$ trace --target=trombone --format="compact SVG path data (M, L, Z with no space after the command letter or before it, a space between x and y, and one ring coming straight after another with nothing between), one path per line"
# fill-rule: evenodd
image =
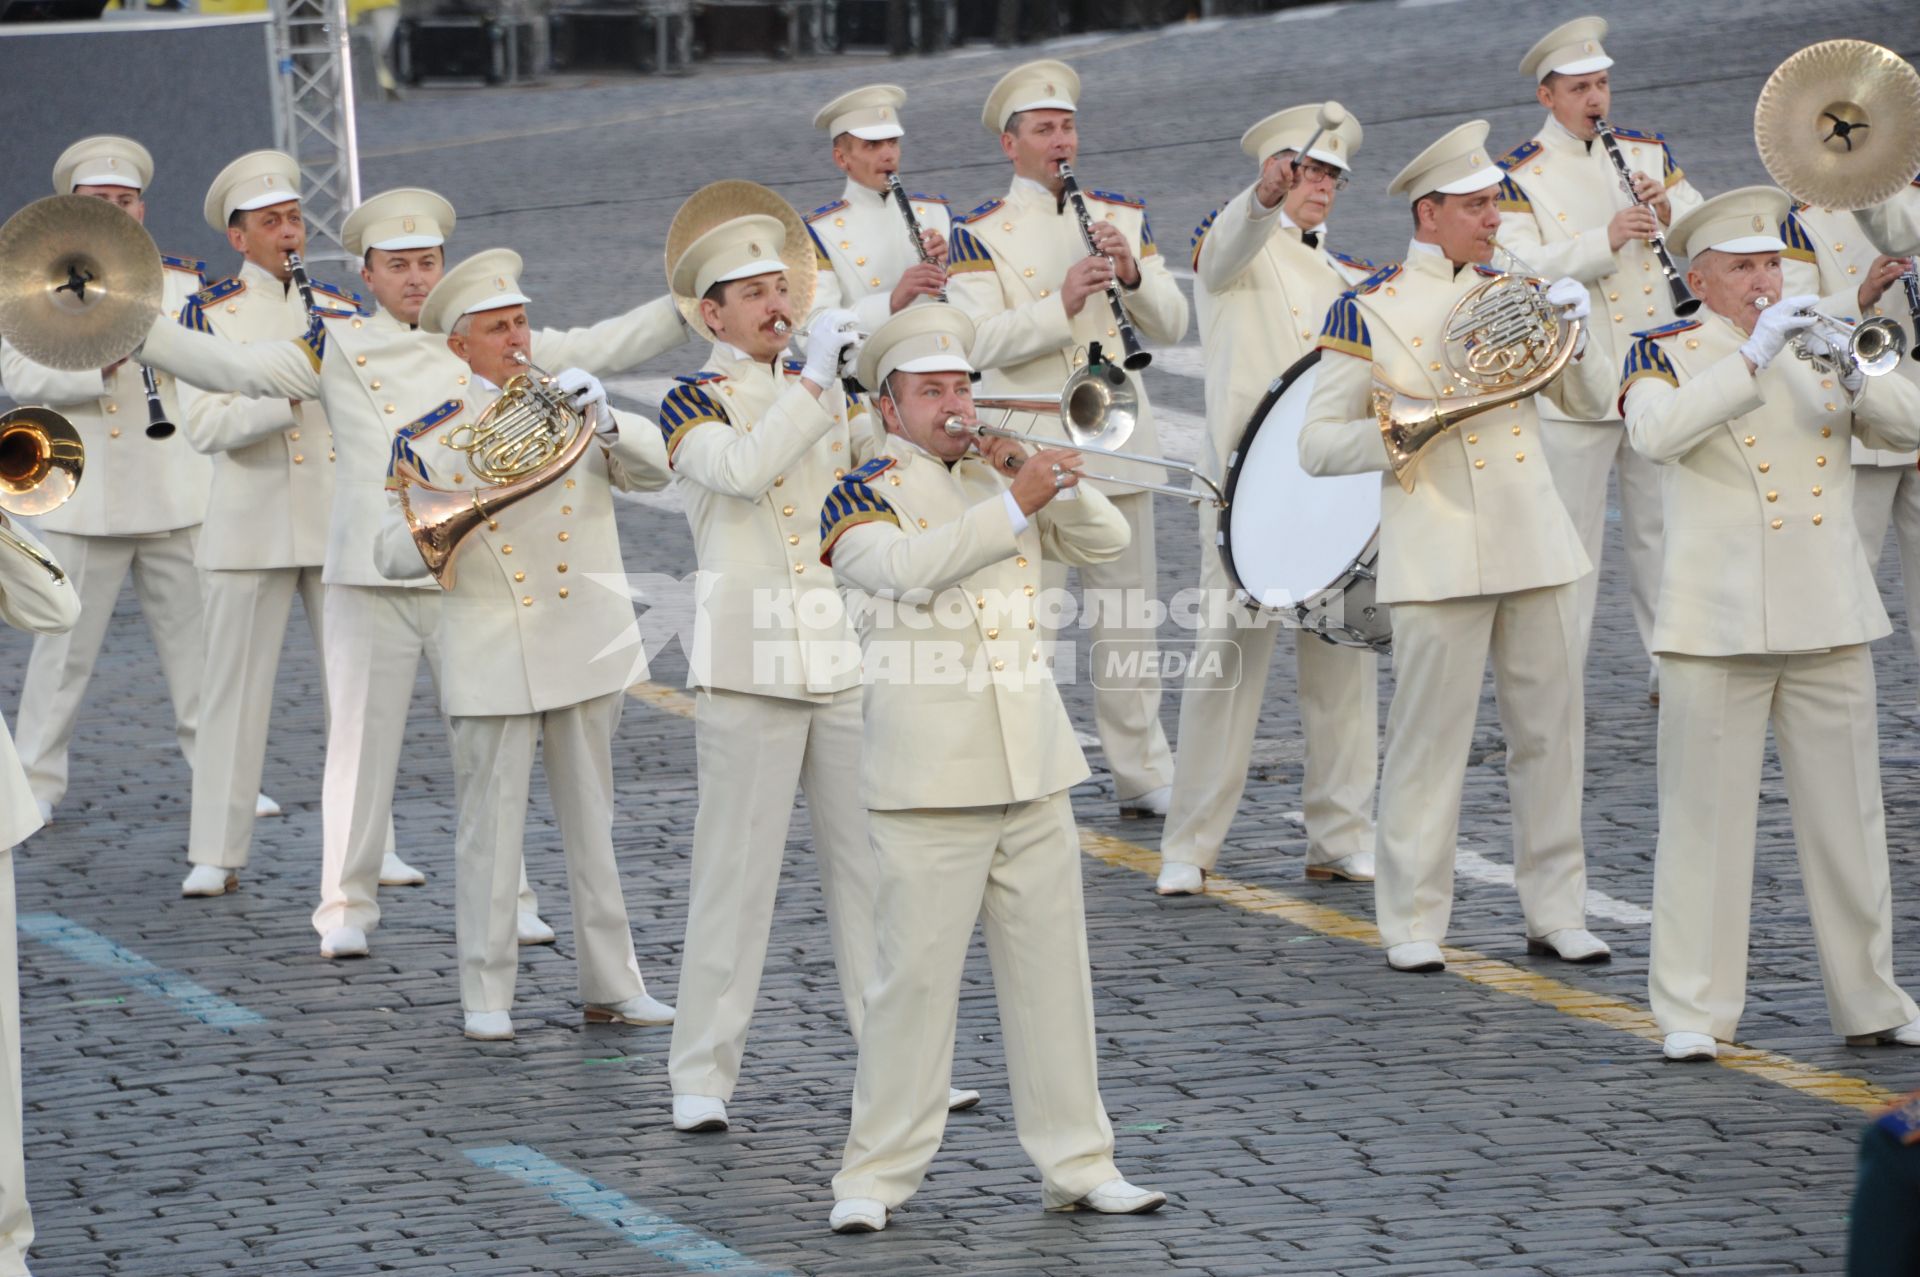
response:
M1206 489L1205 495L1188 488L1083 471L1082 478L1111 482L1184 499L1202 495L1220 510L1229 504L1218 483L1188 462L1118 450L1137 425L1138 398L1125 371L1104 359L1098 342L1090 344L1087 364L1075 372L1058 394L974 398L975 408L1006 413L997 427L950 417L943 425L949 434L999 437L1046 447L1060 447L1104 457L1166 467L1187 474ZM1058 414L1067 437L1063 440L1009 429L1006 424L1015 413Z
M64 416L44 407L22 407L0 416L0 511L23 516L43 515L64 503L76 489L84 467L84 446L78 432ZM56 584L68 579L57 562L8 529L0 515L0 543L28 557L45 570Z

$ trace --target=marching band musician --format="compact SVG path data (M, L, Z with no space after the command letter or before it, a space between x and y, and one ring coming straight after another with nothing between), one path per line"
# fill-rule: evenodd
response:
M859 88L834 99L816 114L813 125L830 136L834 164L848 176L842 196L806 216L821 260L812 314L841 307L854 312L859 332L872 332L890 315L923 297L937 297L946 286L947 235L952 215L944 196L908 193L913 215L921 230L921 245L915 246L888 180L901 169L904 129L898 112L906 99L905 91L889 84Z
M969 357L983 373L982 393L994 396L1057 394L1097 341L1118 365L1122 339L1106 290L1117 280L1127 314L1148 342L1172 344L1184 337L1189 306L1158 251L1142 202L1105 192L1084 192L1097 254L1090 252L1057 166L1077 159L1079 76L1060 61L1038 61L1011 70L990 91L982 117L1014 168L1009 194L980 206L956 223L949 251L949 298L977 324L977 339ZM1079 577L1094 614L1090 637L1113 657L1108 668L1093 670L1095 719L1123 817L1167 814L1174 763L1159 719L1160 683L1150 662L1138 659L1157 650L1154 630L1142 613L1157 591L1152 495L1126 485L1089 481L1107 493L1132 530L1120 558L1083 566ZM1137 423L1127 449L1149 455L1159 452L1153 414L1142 381L1131 376L1138 398ZM1102 467L1118 480L1161 482L1167 477L1160 466L1116 460ZM1060 421L1046 416L1012 424L1031 433L1061 438ZM1046 584L1050 592L1065 588L1065 567L1056 563Z
M516 976L517 894L534 753L539 747L565 854L586 1020L647 1026L672 1023L673 1009L648 995L638 966L612 842L613 788L611 745L636 658L614 640L633 626L611 491L657 491L671 481L658 435L644 420L611 410L598 379L575 367L558 373L553 387L581 411L597 406L596 441L559 476L510 507L496 510L462 544L439 616L440 692L452 735L456 790L456 927L465 1036L479 1041L513 1038L510 1012ZM483 496L497 480L482 473L478 446L461 442L518 373L533 344L518 253L499 249L480 252L444 274L420 310L421 331L441 336L472 371L468 390L400 428L392 443L389 482L397 496L412 480ZM386 510L374 549L377 567L392 580L417 578L423 560L397 498Z
M19 755L44 824L68 788L68 752L83 698L121 590L130 571L172 701L176 736L189 767L196 761L195 736L201 700L202 604L194 557L207 504L211 465L175 432L161 438L148 436L149 404L140 363L129 358L97 371L54 370L29 360L9 343L0 343L0 381L17 401L46 404L73 423L86 448L87 481L65 505L37 519L40 533L69 574L81 605L81 619L71 627L36 637L24 677L17 721ZM106 199L142 223L154 164L147 149L129 138L102 135L76 141L58 157L53 172L54 192ZM164 255L164 320L169 323L205 283L203 262ZM155 378L168 422L179 422L179 409L171 379ZM260 796L260 815L278 814L279 808Z
M1796 844L1833 1027L1854 1046L1883 1041L1920 1046L1920 1012L1892 975L1891 896L1879 768L1875 680L1868 644L1891 630L1853 523L1853 475L1843 439L1898 452L1920 447L1920 388L1898 375L1867 378L1813 323L1811 293L1781 298L1785 193L1753 186L1713 198L1675 224L1675 244L1690 260L1689 283L1710 315L1644 332L1627 356L1619 395L1632 444L1661 468L1667 533L1654 642L1664 670L1658 749L1659 837L1656 853L1649 989L1668 1060L1711 1059L1736 1030L1744 1002L1755 832L1763 753L1770 721L1791 803ZM1824 352L1839 365L1830 379L1786 348L1795 341Z
M1350 116L1314 141L1320 103L1280 111L1253 125L1242 138L1242 150L1260 166L1257 181L1201 222L1194 235L1195 305L1207 360L1208 472L1221 475L1272 378L1313 349L1320 319L1340 293L1374 272L1375 265L1328 249L1325 224L1362 141L1362 126ZM1162 895L1198 893L1217 858L1244 790L1278 624L1263 612L1238 610L1223 624L1210 624L1197 637L1211 651L1229 642L1241 656L1212 673L1191 669L1182 700L1174 783L1157 888ZM1306 746L1303 804L1308 839L1306 877L1366 881L1374 879L1372 812L1378 749L1378 673L1375 653L1294 634L1299 706ZM1233 591L1215 542L1219 511L1203 502L1199 510L1202 576L1210 607Z
M1548 279L1568 274L1588 287L1593 314L1587 358L1597 366L1616 368L1630 332L1673 319L1673 299L1651 242L1670 222L1702 202L1681 171L1663 134L1616 129L1617 144L1633 173L1634 193L1630 195L1593 122L1611 117L1610 58L1601 44L1609 25L1597 16L1565 22L1540 39L1521 60L1520 73L1535 79L1538 102L1549 112L1538 133L1499 161L1508 178L1500 193L1502 245ZM1567 418L1548 400L1542 403L1543 447L1562 498L1594 569L1578 585L1582 665L1590 642L1604 540L1609 472L1617 473L1633 617L1649 659L1660 558L1660 495L1656 470L1630 448L1611 403L1592 419ZM1657 699L1657 666L1650 670L1650 694Z
M294 595L301 597L317 656L324 654L322 574L336 460L329 427L319 403L210 393L180 382L181 429L193 447L213 460L212 487L197 556L206 618L199 739L206 746L195 769L184 896L220 895L248 858L279 659ZM278 151L255 151L234 160L214 178L204 204L205 220L243 256L238 274L193 295L180 314L183 325L237 341L297 339L309 325L308 302L294 285L288 255L306 252L298 161ZM362 313L359 295L311 281L313 306L342 316ZM390 828L382 882L423 884L425 878L392 851Z
M408 708L423 653L437 682L443 670L438 625L442 599L429 578L397 583L380 574L372 556L372 539L386 508L385 475L394 429L450 399L464 399L471 372L436 335L417 331L421 306L445 269L445 241L456 221L452 205L432 191L401 187L369 198L343 220L342 243L362 261L362 278L377 305L370 316L318 317L299 340L238 345L167 324L156 325L142 349L146 357L211 390L321 402L332 430L337 461L324 581L328 585L323 610L329 714L323 825L321 900L312 917L323 957L352 958L368 953L367 934L380 919L376 898ZM686 330L670 300L662 298L590 327L533 334L533 359L541 365L617 372L634 366L682 342ZM552 943L555 934L538 915L536 898L523 882L519 931L522 944Z
M796 786L805 792L843 1004L857 1041L873 968L873 856L851 767L860 750L859 655L830 571L807 554L816 505L870 443L865 406L842 385L842 355L860 340L850 311L816 312L804 362L782 360L793 312L782 201L768 191L700 234L673 263L671 286L715 343L704 370L681 380L662 402L660 425L671 466L681 483L706 593L698 611L689 679L696 688L695 723L699 791L677 1018L669 1060L674 1128L687 1132L725 1131L771 932L776 892ZM978 1093L956 1092L949 1099L959 1108L978 1101Z
M1376 913L1389 965L1403 971L1443 970L1461 792L1489 653L1507 741L1516 880L1526 918L1527 949L1577 963L1606 960L1609 948L1584 928L1585 865L1581 826L1583 696L1575 582L1591 568L1540 449L1539 415L1530 394L1448 429L1417 463L1411 492L1383 473L1378 600L1393 606L1396 685L1387 724L1378 827ZM1299 441L1301 464L1312 475L1391 469L1369 396L1379 383L1442 405L1462 391L1444 362L1450 314L1466 294L1500 273L1489 267L1501 221L1502 172L1483 152L1487 122L1474 120L1451 131L1410 162L1388 187L1411 203L1416 229L1405 264L1383 270L1333 304L1319 342L1324 353ZM1578 360L1539 391L1575 421L1597 419L1609 377L1596 361ZM1564 277L1545 288L1545 301L1571 320L1588 314L1587 288Z
M980 459L967 456L970 441L943 428L949 417L971 418L973 324L955 307L931 303L900 313L872 335L861 355L858 380L873 390L888 432L881 453L833 488L820 513L819 561L831 565L859 618L867 672L859 774L877 862L878 971L869 991L847 1142L829 1224L835 1232L877 1232L923 1179L945 1127L940 1081L953 1051L961 973L976 919L985 919L1020 1141L1040 1171L1048 1209L1142 1214L1164 1204L1166 1195L1129 1185L1113 1164L1113 1133L1100 1098L1077 838L1068 790L1090 775L1044 657L1035 596L1046 558L1107 561L1121 555L1130 530L1105 496L1083 488L1077 501L1055 501L1079 483L1078 453L1041 450L1011 474L1023 450L1000 440L982 441Z
M1914 259L1877 255L1854 216L1797 202L1782 229L1782 290L1788 295L1812 293L1822 297L1817 309L1836 315L1892 319L1906 332L1909 352L1920 348L1916 340L1915 317L1904 293L1894 287ZM1893 525L1905 596L1920 601L1920 457L1920 453L1870 448L1857 437L1849 440L1854 478L1854 514L1870 564L1880 562L1889 525ZM1911 357L1899 360L1898 375L1920 382L1920 365ZM1894 200L1920 209L1920 187L1908 186ZM1920 656L1920 629L1909 623L1909 641ZM1834 390L1835 377L1824 376L1823 389Z
M25 1258L36 1234L28 1202L24 1156L16 904L12 849L44 824L28 775L0 718L0 1271L11 1277L29 1277ZM69 631L78 621L83 607L79 592L68 579L58 578L14 546L0 545L0 622L41 636ZM0 513L0 528L45 555L48 551L26 531Z

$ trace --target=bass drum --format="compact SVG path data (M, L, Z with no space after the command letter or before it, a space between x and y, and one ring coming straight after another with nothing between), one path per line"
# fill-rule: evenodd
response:
M1334 644L1386 651L1391 643L1390 609L1375 600L1381 477L1375 473L1315 478L1300 467L1297 448L1321 355L1317 349L1295 363L1272 386L1253 414L1226 468L1224 491L1228 504L1220 518L1216 541L1227 574L1246 604Z

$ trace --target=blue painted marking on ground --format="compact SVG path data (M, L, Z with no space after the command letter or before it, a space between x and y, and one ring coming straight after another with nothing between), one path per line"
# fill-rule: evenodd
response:
M606 1224L638 1247L691 1273L749 1273L769 1277L792 1277L788 1270L767 1268L695 1228L639 1205L624 1195L554 1161L535 1149L518 1143L463 1150L468 1159L483 1168L507 1175L542 1191L574 1215Z
M52 913L29 913L18 916L18 931L82 962L109 972L132 988L169 1003L188 1016L225 1032L266 1023L265 1017L224 998L185 977L157 966L142 956L61 915Z

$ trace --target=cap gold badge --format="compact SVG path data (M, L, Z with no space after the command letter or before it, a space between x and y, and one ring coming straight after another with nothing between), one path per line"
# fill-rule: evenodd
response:
M1752 229L1756 232L1762 232L1765 228L1765 221L1763 217L1759 215L1755 215L1752 220Z
M415 229L415 220L412 216L407 216L402 218L402 226L404 231L412 233Z

